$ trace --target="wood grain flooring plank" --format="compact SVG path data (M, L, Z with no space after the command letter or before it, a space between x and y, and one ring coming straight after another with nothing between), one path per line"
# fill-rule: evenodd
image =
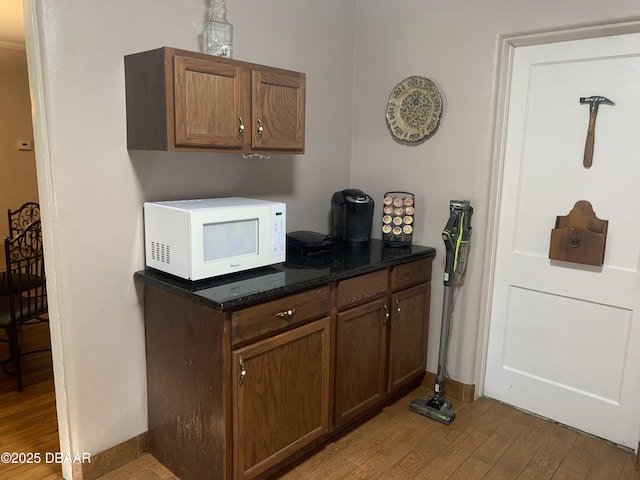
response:
M435 459L439 458L449 447L445 444L435 441L431 441L427 443L416 443L414 451L404 456L401 460L386 471L390 478L403 478L414 478L418 477L420 473L428 469Z
M373 456L368 459L349 475L349 480L370 480L385 479L390 480L398 477L393 472L400 470L405 475L398 478L409 478L400 466L403 459L403 454L386 445L382 445Z
M309 480L344 480L348 478L350 474L356 470L358 466L350 462L343 457L337 456L334 460L323 469L315 472L305 478Z
M342 443L334 442L327 445L314 455L295 467L295 471L306 478L317 471L322 470L338 456ZM349 437L352 439L358 437L353 431L354 434Z
M475 480L482 479L492 466L472 457L469 457L449 478L449 480Z
M473 452L473 457L493 466L498 460L521 434L525 431L526 427L509 419L502 416L499 421L497 428L477 450Z
M484 478L488 480L513 480L519 477L537 452L544 444L549 427L549 422L543 420L537 417L531 417L526 424L519 422L514 424L520 425L523 429L520 435L518 435L500 458L498 459L487 473ZM509 422L514 417L509 416Z
M626 452L616 446L602 442L598 442L601 443L600 448L597 449L592 462L591 467L585 478L588 480L617 480L621 473L625 462Z
M583 475L587 478L599 479L604 478L616 478L621 474L623 463L623 458L627 452L599 439L584 434L578 436L560 465L575 472ZM602 464L606 461L607 465ZM611 472L612 468L616 471Z
M446 478L453 474L472 454L481 445L486 442L487 438L486 434L468 428L460 437L450 445L435 459L430 463L422 475L418 475L417 478L428 478L433 474L441 474Z
M552 478L552 480L582 480L586 479L584 475L573 471L565 467L560 466Z
M640 466L636 463L635 459L635 455L627 455L622 469L619 476L618 480L636 480L640 479Z
M531 460L520 475L517 480L551 479L556 473L562 461L573 444L578 434L574 431L560 425L549 422L545 422L547 426L543 443Z

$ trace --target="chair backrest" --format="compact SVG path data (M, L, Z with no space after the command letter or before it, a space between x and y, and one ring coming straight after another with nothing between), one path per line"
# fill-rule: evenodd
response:
M14 211L10 209L8 211L9 238L13 238L20 234L27 226L36 221L40 220L40 205L36 202L27 202Z
M41 223L38 219L26 227L22 233L12 239L5 237L5 256L7 272L8 290L12 313L17 323L23 323L31 319L39 317L47 311L46 277L45 273Z

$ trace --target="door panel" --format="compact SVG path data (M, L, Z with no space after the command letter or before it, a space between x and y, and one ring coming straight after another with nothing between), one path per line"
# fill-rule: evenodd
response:
M393 294L391 300L391 313L389 348L389 390L393 391L425 373L424 359L426 358L428 323L428 310L430 299L430 284L423 284Z
M238 148L242 146L243 139L239 129L243 116L240 95L241 68L227 65L212 65L208 62L187 57L176 56L174 61L175 79L175 130L176 144L184 146L200 146L215 145Z
M253 91L252 100L254 119L254 132L252 136L252 147L256 149L279 149L304 150L305 110L305 100L306 78L303 74L295 73L294 74L263 72L255 69L252 73Z
M640 35L636 34L515 48L507 98L508 107L493 288L484 394L631 448L637 447L640 430L640 342L638 313L640 309L640 278L638 271L640 248L640 226L636 211L640 198L637 180L640 176L640 115L636 114L640 103ZM609 220L603 267L548 260L550 234L557 216L566 216L578 200L589 200L598 218ZM593 166L587 170L582 164L590 108L578 99L595 95L610 98L616 106L600 105L596 122Z
M613 402L619 402L625 358L628 351L627 345L631 316L629 310L549 293L511 286L509 292L505 344L503 363L504 368L533 379ZM603 342L606 337L612 341Z
M382 400L386 394L386 375L387 363L386 350L387 344L386 299L380 299L337 314L335 398L335 426L344 425Z
M310 444L328 431L329 413L329 316L319 320L233 351L233 434L234 478L248 480L261 474L282 460Z

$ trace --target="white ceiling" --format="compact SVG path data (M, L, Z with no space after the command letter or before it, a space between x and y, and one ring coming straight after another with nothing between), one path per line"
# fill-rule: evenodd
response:
M15 44L24 44L24 28L22 0L0 0L0 44L4 43Z

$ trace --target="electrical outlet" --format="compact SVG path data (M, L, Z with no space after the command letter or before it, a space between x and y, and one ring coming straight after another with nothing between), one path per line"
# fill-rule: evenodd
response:
M17 142L17 146L18 150L28 151L32 150L32 141L28 140L21 140Z

